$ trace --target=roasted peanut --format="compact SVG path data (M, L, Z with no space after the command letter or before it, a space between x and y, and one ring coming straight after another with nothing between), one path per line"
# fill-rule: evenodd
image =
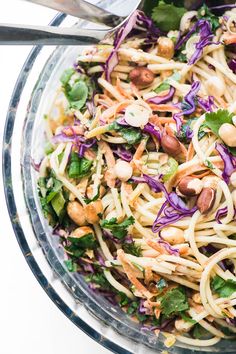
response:
M166 241L171 244L180 244L185 242L184 233L181 229L174 227L166 227L161 230L161 237Z
M170 38L166 37L159 37L158 42L157 52L158 56L159 56L163 57L167 59L171 59L173 57L174 53L174 44L172 40Z
M103 208L101 200L97 200L97 201L92 202L85 206L84 209L85 213L85 217L88 223L91 224L95 223L99 221L99 213L100 215L103 211Z
M201 299L200 293L195 293L192 298L194 302L198 304L202 304Z
M229 123L223 123L219 129L219 133L218 131L220 137L226 145L230 146L231 147L236 147L236 127L233 125Z
M67 212L69 216L77 225L81 226L86 224L85 214L84 210L82 206L79 202L75 201L71 201L73 202L69 202L67 206Z
M197 206L199 210L202 214L207 214L212 208L214 204L215 198L215 190L212 188L203 188L203 189L199 196L197 200Z
M165 136L164 134L161 140L161 145L164 151L168 154L174 157L180 154L181 154L181 147L180 143L177 138L166 134Z
M200 179L191 177L190 176L186 176L180 181L177 187L179 191L182 195L190 197L198 195L202 190L203 186L203 182Z
M126 181L130 179L131 178L133 173L133 169L131 165L127 161L119 160L118 160L114 168L114 172L116 177L122 181Z
M204 176L202 180L203 184L203 187L206 188L212 188L216 190L219 182L220 180L220 178L216 176L205 176L205 178Z
M142 88L148 86L154 81L154 73L150 70L145 67L135 67L134 70L133 68L129 74L130 81L131 80L137 87Z
M94 232L92 228L87 226L83 226L81 227L80 227L74 230L70 235L70 237L79 238L80 238L88 234L93 234L94 236Z

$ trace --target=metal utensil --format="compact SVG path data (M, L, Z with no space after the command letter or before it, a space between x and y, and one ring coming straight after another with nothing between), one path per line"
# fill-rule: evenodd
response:
M112 33L119 28L128 17L121 17L110 13L100 8L95 17L93 11L98 7L87 3L83 0L66 0L60 9L68 13L73 13L72 3L77 9L74 14L83 18L87 17L86 20L99 22L107 25L108 23L112 24L119 23L111 29L103 28L105 29L77 29L76 27L70 28L62 28L46 26L17 25L7 24L0 24L0 44L35 45L41 44L44 45L74 45L95 44L97 43L107 35ZM188 9L194 9L205 3L210 6L215 6L227 4L234 4L235 0L185 0L185 7ZM131 13L137 8L142 9L145 0L132 0L133 10ZM50 2L50 6L47 0L26 0L31 2L44 3L48 7L59 3L59 0L53 0ZM177 0L172 1L177 3L179 1Z

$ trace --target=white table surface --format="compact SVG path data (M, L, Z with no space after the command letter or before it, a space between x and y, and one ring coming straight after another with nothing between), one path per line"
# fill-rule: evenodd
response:
M0 354L6 354L109 354L110 352L91 339L66 318L52 302L38 283L28 266L22 254L15 238L7 212L3 190L1 172L0 195L0 235L1 245L0 260L1 278L0 301L0 326L1 330L0 341ZM31 48L23 46L0 46L0 115L1 119L0 130L0 144L2 144L2 138L5 119L9 101L14 85L20 70ZM18 0L6 0L1 2L0 22L11 23L48 24L57 12Z

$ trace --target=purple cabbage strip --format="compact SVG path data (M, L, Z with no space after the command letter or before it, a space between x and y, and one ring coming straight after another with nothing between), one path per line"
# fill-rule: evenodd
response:
M218 210L216 214L215 218L217 222L217 223L221 224L220 218L221 220L221 218L226 216L228 211L227 205L226 207L219 209Z
M116 122L117 123L120 125L125 126L129 126L129 125L126 121L124 117L121 117L117 119Z
M164 185L157 179L144 174L143 177L133 177L132 180L137 183L147 183L152 190L156 193L163 192L165 196L166 200L163 204L159 211L155 220L152 227L152 231L155 233L159 232L162 228L170 224L187 216L192 216L197 209L197 207L193 207L192 209L187 208L187 207L183 200L174 192L168 193ZM165 216L160 217L164 211Z
M146 37L145 44L156 44L157 42L158 37L162 34L161 32L155 25L151 18L145 15L143 12L139 11L137 18L137 24L139 24L143 26L146 30Z
M161 325L157 326L143 326L142 325L141 330L148 331L161 330L165 330L167 326L173 322L175 320L172 318L170 319L166 319Z
M73 142L75 141L75 137L73 136L68 136L64 133L60 133L60 134L55 135L51 138L51 142L54 144L57 144L63 142Z
M185 133L186 136L186 138L189 142L191 140L193 136L193 132L190 126L187 126L186 131L186 135Z
M236 59L231 59L228 63L229 68L232 70L235 75L236 73Z
M96 140L94 137L93 139L89 139L83 143L80 144L79 147L78 153L79 157L83 157L85 152L88 148L90 148L96 144Z
M170 88L170 89L168 93L169 94L163 95L158 95L151 98L147 100L148 102L156 104L156 105L165 103L169 101L173 98L175 92L175 88L171 87Z
M120 46L125 39L131 31L135 25L137 21L137 19L139 12L135 10L132 14L125 23L125 24L118 29L115 34L114 43L114 47L107 60L104 65L105 77L107 81L110 81L110 77L111 73L119 61L118 58L118 54L117 52Z
M181 105L182 112L175 113L172 118L176 121L176 125L178 134L179 134L182 124L182 116L185 115L189 115L195 112L196 108L195 100L197 96L197 94L200 89L201 84L200 83L199 81L194 81L191 86L191 88L190 90L184 98L184 100L182 104Z
M33 158L31 158L31 165L34 169L35 171L39 172L40 167L41 165L42 160L38 163L37 164Z
M142 299L141 298L139 305L138 311L140 314L151 315L151 313L150 309L146 308L144 305L144 304L146 300Z
M220 44L212 42L214 35L211 30L211 26L210 22L204 19L199 19L201 20L198 20L184 37L180 38L175 47L176 50L180 49L183 44L186 43L189 38L199 29L199 32L200 38L199 42L195 44L196 50L194 54L193 54L188 63L190 65L194 64L200 57L202 54L204 47L209 45L212 44Z
M236 4L227 4L223 5L219 5L211 7L208 8L211 10L223 10L231 8L231 9L236 8Z
M129 162L132 160L133 156L131 152L123 147L119 146L114 149L112 149L114 154L119 157L123 160Z
M154 125L150 123L148 123L144 126L143 131L148 133L154 136L158 139L159 142L161 142L161 132L158 130L156 130Z
M227 184L229 183L229 180L231 175L235 170L236 172L236 159L223 144L216 143L216 145L215 147L222 159L224 164L224 169L222 175L222 177Z
M214 97L212 96L208 96L208 99L205 99L198 97L198 104L201 108L207 112L212 112L214 107L215 107L214 101Z
M161 238L162 239L158 239L157 242L158 243L163 246L168 253L175 256L179 256L179 250L175 248L174 248L166 241Z
M213 40L214 34L212 33L211 26L210 22L206 20L200 20L199 19L197 28L201 29L200 30L199 32L200 38L199 43L198 41L195 45L196 49L194 53L191 57L188 62L189 65L192 65L196 63L196 62L201 56L205 47L212 44L219 44L219 42L214 43L212 40Z

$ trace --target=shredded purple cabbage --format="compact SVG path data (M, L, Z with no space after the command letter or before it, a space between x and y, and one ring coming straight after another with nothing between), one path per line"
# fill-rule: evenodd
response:
M124 147L119 146L114 149L113 148L113 153L117 156L121 158L123 160L129 162L132 160L133 156L130 150L125 149Z
M220 219L226 216L228 211L227 205L226 207L219 209L218 210L216 214L215 218L217 222L217 223L221 224L221 223Z
M182 124L182 116L185 115L189 115L195 112L196 108L196 103L195 103L198 91L200 90L200 87L201 85L199 81L194 81L191 86L191 88L190 90L184 98L184 99L181 105L182 112L175 113L173 116L174 121L175 119L177 130L177 132L179 135Z
M170 88L170 89L168 93L169 94L163 95L158 95L147 100L148 102L153 103L159 105L157 104L162 104L167 102L171 100L173 97L175 92L175 88L171 87Z
M142 299L141 298L139 305L138 311L140 314L151 315L151 313L150 309L146 308L144 305L144 304L146 300Z
M197 207L193 207L192 209L189 209L181 198L174 192L168 193L164 185L160 181L159 179L149 176L144 174L143 177L132 177L132 180L137 183L147 183L152 190L156 193L163 192L165 196L166 200L163 204L159 211L155 220L152 227L152 231L155 233L159 232L161 229L187 216L192 216L197 209ZM164 214L164 216L160 215Z
M35 171L39 172L39 171L41 164L42 160L38 163L37 164L33 158L31 158L31 164Z
M125 23L125 24L118 29L115 34L114 43L113 42L114 47L107 60L104 65L105 77L107 81L110 81L110 77L111 73L119 61L118 58L118 54L117 52L120 46L125 39L134 27L137 21L137 18L139 13L138 11L134 11Z
M209 96L207 97L209 98L205 99L198 97L198 103L201 108L207 112L212 112L214 107L215 107L214 101L214 97L213 96Z
M145 44L156 44L157 42L158 37L162 34L161 32L155 25L151 18L145 15L143 12L139 11L137 19L137 23L146 29L146 37Z
M231 154L227 148L227 147L222 144L216 143L216 145L215 147L222 159L224 164L224 169L222 175L222 177L227 184L229 183L229 180L231 175L235 170L236 172L236 157L235 157Z
M226 4L224 5L219 5L210 7L208 8L212 11L213 10L225 10L231 8L231 9L236 8L236 4Z
M228 63L229 68L232 70L235 75L236 73L236 59L231 59Z
M185 135L187 140L190 141L191 140L193 136L193 132L190 126L187 126Z
M220 43L215 43L212 41L214 36L213 32L212 34L211 26L210 22L204 19L199 19L193 26L186 35L179 39L176 44L175 48L176 50L180 49L183 44L186 43L189 38L198 30L199 30L199 34L200 38L199 42L195 44L196 50L195 52L190 59L188 63L190 65L194 64L201 56L204 48L205 47L212 44L218 44Z
M96 144L96 139L95 138L86 140L85 141L83 144L82 142L80 143L78 153L79 157L84 157L85 151L89 148L90 148Z
M156 241L158 242L158 243L163 246L168 253L172 255L179 256L179 250L175 248L174 248L166 241L161 238ZM160 236L161 237L161 233Z
M143 131L148 133L154 136L158 139L159 142L161 142L161 132L159 130L155 129L155 126L153 124L149 123L148 123L144 126Z

